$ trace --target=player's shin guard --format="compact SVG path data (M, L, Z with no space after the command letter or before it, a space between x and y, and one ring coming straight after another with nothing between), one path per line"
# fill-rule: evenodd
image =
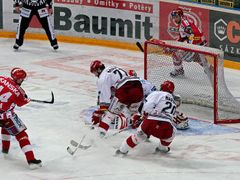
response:
M2 141L2 153L7 154L8 154L9 149L10 147L10 143L11 137L7 131L6 131L3 127L1 131Z
M17 135L16 136L17 141L18 141L21 148L25 155L28 162L31 161L35 160L35 158L32 147L28 138L28 136L26 132L24 131L23 131Z

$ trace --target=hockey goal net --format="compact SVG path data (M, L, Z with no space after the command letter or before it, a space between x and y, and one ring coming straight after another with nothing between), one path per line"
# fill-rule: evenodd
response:
M217 49L173 41L167 41L154 40L150 41L146 41L144 45L144 77L158 87L164 80L170 80L174 82L175 86L175 94L179 94L181 96L183 104L192 104L209 108L212 112L212 118L215 124L220 123L240 123L240 103L230 92L226 84L224 76L224 55L223 51ZM171 76L170 73L174 71L179 64L179 60L174 65L173 61L180 58L182 61L182 66L184 70L184 74L182 73L176 76Z

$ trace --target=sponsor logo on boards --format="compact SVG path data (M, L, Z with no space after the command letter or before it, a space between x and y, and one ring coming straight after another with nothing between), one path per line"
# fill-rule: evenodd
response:
M153 4L140 2L136 2L123 0L122 1L106 0L105 1L101 0L55 0L55 3L66 4L78 5L85 6L92 6L105 8L109 8L122 10L139 11L137 12L152 13L153 11Z
M210 20L211 24L210 31L211 34L210 39L210 46L213 47L218 48L224 51L225 53L225 58L230 60L239 61L240 53L240 45L239 47L240 39L240 16L236 14L226 13L224 12L210 11L211 15L212 13Z
M135 13L129 15L130 18L121 18L120 16L116 17L103 16L97 15L81 14L75 14L70 8L64 7L54 7L54 26L56 30L68 31L72 29L76 32L89 34L90 33L102 35L124 37L126 38L141 39L143 38L148 39L152 38L151 31L153 27L153 24L150 16L143 15Z

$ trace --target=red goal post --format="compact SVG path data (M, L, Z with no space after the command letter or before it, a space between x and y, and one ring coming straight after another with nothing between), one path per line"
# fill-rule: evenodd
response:
M144 77L158 87L164 80L170 80L174 82L175 86L175 93L180 95L183 103L206 107L212 109L212 118L215 124L220 123L240 123L240 103L230 92L226 84L224 76L224 52L218 49L173 41L154 40L156 39L144 42ZM170 72L177 68L173 63L174 59L180 59L185 73L175 77L170 76Z

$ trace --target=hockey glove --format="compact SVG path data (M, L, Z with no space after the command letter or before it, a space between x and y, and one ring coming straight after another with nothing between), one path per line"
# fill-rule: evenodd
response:
M138 128L141 123L143 119L142 119L141 115L135 114L131 117L132 123L132 129L134 129Z
M107 109L107 107L100 106L100 108L93 112L92 117L92 124L94 125L98 124L101 120L103 115Z

